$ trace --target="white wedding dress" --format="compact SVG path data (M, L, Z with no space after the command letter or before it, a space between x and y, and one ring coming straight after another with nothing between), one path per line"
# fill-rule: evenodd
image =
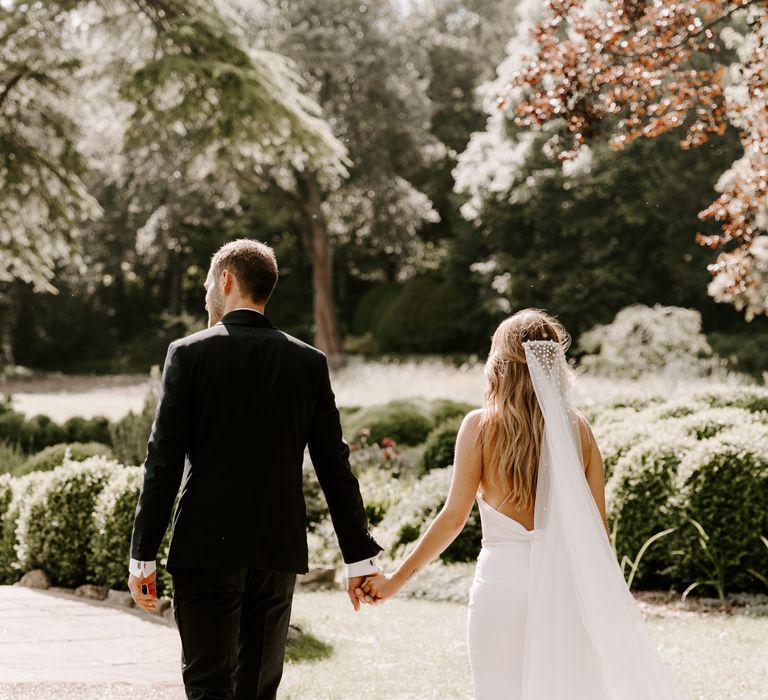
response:
M469 646L476 700L680 700L684 698L648 636L641 613L624 580L584 474L580 456L577 416L569 400L569 374L562 348L554 341L529 341L524 343L528 368L544 418L544 431L537 483L533 530L527 530L521 523L495 510L478 495L483 537L470 597L468 623Z

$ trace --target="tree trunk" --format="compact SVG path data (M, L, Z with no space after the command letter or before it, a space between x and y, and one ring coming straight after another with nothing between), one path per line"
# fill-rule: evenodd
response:
M167 307L169 314L173 317L179 316L181 312L181 299L182 277L181 254L177 249L172 249L169 253L169 268L168 272L169 278L169 295Z
M18 306L18 296L16 288L16 283L15 281L0 288L0 370L5 369L13 368L15 363L13 343L13 335L16 325Z
M314 341L317 348L326 353L331 368L337 368L345 364L346 358L343 351L336 313L333 284L332 252L326 223L321 210L322 198L319 185L313 173L296 173L298 188L305 225L302 236L305 250L312 264L313 291Z

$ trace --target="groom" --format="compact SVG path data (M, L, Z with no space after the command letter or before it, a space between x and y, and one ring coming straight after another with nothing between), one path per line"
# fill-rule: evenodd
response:
M355 591L367 576L379 572L376 556L381 549L368 533L366 516L357 481L351 470L324 354L275 328L263 313L277 280L278 268L272 248L253 240L235 240L214 253L205 285L209 328L171 343L166 357L159 400L144 465L144 479L133 526L129 586L137 605L150 612L156 606L156 559L180 485L182 490L174 515L167 567L173 578L173 608L182 643L182 673L189 700L229 699L274 700L281 677L296 573L308 571L306 516L302 490L302 462L306 444L328 505L347 569L349 597L356 611L360 607Z

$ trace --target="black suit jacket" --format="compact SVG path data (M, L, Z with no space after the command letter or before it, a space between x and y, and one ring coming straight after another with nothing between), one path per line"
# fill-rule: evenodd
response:
M320 351L275 328L263 314L249 310L235 310L212 327L170 344L162 376L162 389L148 445L143 485L135 515L130 556L145 561L156 559L179 488L182 493L174 515L167 568L248 567L274 571L305 572L308 567L305 506L302 489L302 465L306 444L328 505L344 559L348 563L372 557L381 549L368 533L367 519L357 480L348 463L349 448L344 441L325 356Z

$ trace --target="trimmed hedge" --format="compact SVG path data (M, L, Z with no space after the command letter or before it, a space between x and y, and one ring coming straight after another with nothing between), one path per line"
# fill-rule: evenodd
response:
M16 445L27 454L33 454L51 445L69 442L94 442L111 444L109 420L103 417L96 417L88 419L77 417L71 418L62 426L43 414L27 419L23 414L7 408L0 413L0 441Z
M15 558L15 554L12 558L6 555L6 531L7 529L9 540L13 531L15 537L15 529L12 522L6 522L6 514L8 514L13 497L13 482L10 476L6 475L0 475L0 584L13 583L13 574L11 565Z
M355 437L364 429L369 430L368 439L369 443L381 443L385 438L389 438L402 445L418 445L424 442L434 426L428 408L421 405L414 401L401 400L382 405L375 406L363 409L352 415L347 427L348 435Z
M392 439L400 445L407 446L422 445L434 428L450 419L462 417L476 407L468 403L449 400L426 400L412 399L395 401L363 408L355 408L341 409L344 433L350 443L357 442L361 430L367 429L369 433L367 439L369 443L381 443L386 438Z
M680 463L695 445L695 441L686 436L673 434L647 438L627 451L617 462L612 476L606 485L607 514L611 532L615 539L615 548L618 560L625 556L634 561L643 545L653 535L675 525L675 515L671 507L671 500L675 492L675 481ZM663 588L671 583L668 569L671 563L677 533L671 533L651 543L641 559L632 584L642 588Z
M764 425L756 424L732 429L702 442L689 452L681 462L676 481L677 491L674 502L680 527L681 557L676 566L676 577L689 582L710 581L706 585L710 590L723 594L727 589L745 591L765 589L760 578L753 575L750 570L757 572L763 577L768 575L768 551L759 536L768 534L768 434ZM702 527L703 533L693 524L692 519Z
M595 434L606 463L608 517L615 531L616 553L634 558L646 539L669 526L678 530L656 542L646 552L633 582L639 587L664 586L681 591L694 584L706 593L727 591L764 592L768 568L768 552L759 535L768 535L768 413L761 408L768 399L768 390L757 387L716 387L678 394L672 399L635 396L589 407ZM46 568L56 584L75 585L89 581L124 588L131 524L140 485L140 468L127 468L105 458L91 458L82 464L74 463L16 478L0 477L0 581L13 583L31 565ZM354 465L375 535L391 557L400 559L421 535L442 506L449 490L451 467L437 466L452 458L456 430L468 406L459 403L412 400L344 412L345 427L391 426L377 435L373 429L354 454ZM310 530L310 550L313 563L339 562L339 552L325 503L310 467L305 472L305 492ZM442 557L443 562L473 562L479 550L481 533L478 513L473 510L466 528ZM421 427L430 426L426 445L407 448L401 457L395 445L373 443L395 437L415 414ZM167 538L160 557L159 588L170 585L162 564L167 552ZM415 475L420 461L432 470L418 480ZM437 416L449 417L438 426L433 425ZM691 522L701 524L703 536Z
M399 559L406 554L411 544L418 540L441 509L446 499L451 481L452 467L433 470L413 485L399 501L392 506L374 532L374 536L383 547L389 556ZM464 529L440 557L445 563L474 561L480 551L481 529L479 514L475 506Z
M422 470L426 472L436 468L443 468L453 464L455 447L458 431L463 419L462 417L452 417L442 422L428 436L421 462Z
M100 457L93 457L81 463L69 462L49 473L49 477L22 508L18 524L19 559L24 569L44 568L55 585L74 587L88 580L88 558L90 546L96 535L96 528L93 517L95 502L110 477L119 466L116 462Z
M143 471L142 467L123 467L118 473L114 473L94 501L93 512L94 535L89 547L88 567L89 581L115 589L124 588L127 578L127 565L130 555L131 528L142 483Z
M111 448L101 443L89 442L91 443L62 443L50 446L29 458L11 473L18 476L38 471L49 471L61 465L66 461L81 462L90 457L99 456L109 458L113 457Z
M9 500L6 494L7 507L0 515L0 581L7 584L14 583L22 576L25 570L21 559L23 552L20 540L20 521L24 512L29 506L30 500L39 489L43 487L50 477L49 473L32 473L26 476L10 479L11 494Z

